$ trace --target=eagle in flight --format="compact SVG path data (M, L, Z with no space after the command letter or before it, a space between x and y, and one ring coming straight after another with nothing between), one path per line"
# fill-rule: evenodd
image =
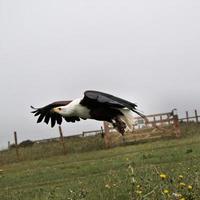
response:
M144 118L146 117L136 109L137 105L136 104L115 96L101 92L89 90L84 92L84 97L80 98L70 101L57 101L43 107L39 108L34 108L32 105L31 108L35 110L31 112L38 117L37 123L44 121L47 125L51 120L51 127L54 127L56 123L60 125L63 119L68 122L80 121L80 119L86 120L87 119L92 119L100 121L106 121L112 123L113 127L119 132L123 135L126 129L127 128L131 130L133 129L133 123L134 119L133 116L133 112Z

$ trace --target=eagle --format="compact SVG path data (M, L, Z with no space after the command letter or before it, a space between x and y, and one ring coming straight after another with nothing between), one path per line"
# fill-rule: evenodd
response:
M92 119L100 121L106 121L112 124L115 129L120 133L124 135L126 128L133 130L133 121L134 123L133 112L145 119L145 116L136 109L137 105L136 104L118 97L105 93L98 91L90 90L86 90L84 94L83 98L78 98L73 100L67 101L57 101L40 108L36 108L32 106L30 107L34 110L31 113L38 117L37 124L43 121L47 124L51 121L51 127L54 127L56 123L61 126L63 119L67 122L74 122L88 119Z

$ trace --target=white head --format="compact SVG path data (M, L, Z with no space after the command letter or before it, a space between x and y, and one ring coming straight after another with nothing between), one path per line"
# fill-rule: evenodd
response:
M58 106L60 107L56 107L52 109L52 111L64 116L66 114L66 110L65 106Z

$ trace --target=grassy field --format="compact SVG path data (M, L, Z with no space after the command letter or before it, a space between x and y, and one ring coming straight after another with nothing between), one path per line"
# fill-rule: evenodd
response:
M0 199L3 200L51 200L73 200L77 199L94 200L100 200L147 199L151 200L174 199L185 200L200 199L200 129L200 125L191 124L189 127L182 125L182 130L184 134L181 139L168 139L141 144L117 147L107 150L99 150L80 153L71 153L64 156L56 155L38 160L27 160L16 163L5 163L0 166Z

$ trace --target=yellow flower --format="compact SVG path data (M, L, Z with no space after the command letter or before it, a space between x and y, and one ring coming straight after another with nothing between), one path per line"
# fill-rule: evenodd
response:
M188 189L191 190L192 189L192 185L188 185Z
M179 175L179 178L182 179L183 179L183 175Z
M160 176L161 179L166 179L168 177L163 173L161 173Z
M105 187L109 189L112 187L108 184L106 184Z
M136 190L136 191L137 194L141 194L143 192L140 190Z
M142 186L138 185L135 187L139 188Z
M185 200L185 198L183 197L178 200Z
M181 182L178 184L182 187L185 187L187 185L183 182Z
M169 190L165 189L163 191L164 194L168 194L169 192Z

